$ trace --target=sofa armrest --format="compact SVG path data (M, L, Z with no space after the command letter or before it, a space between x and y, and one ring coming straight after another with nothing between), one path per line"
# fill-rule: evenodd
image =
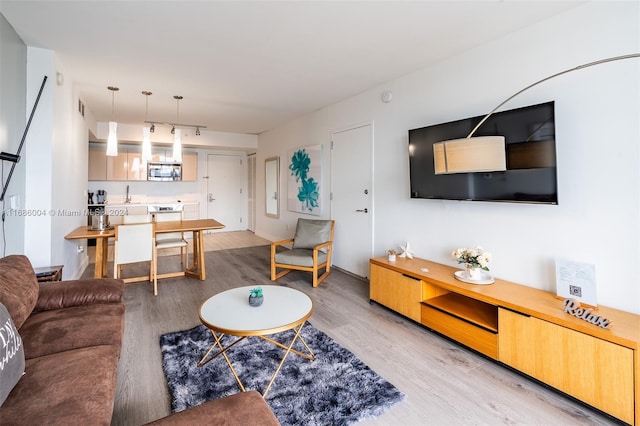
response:
M281 426L279 422L261 395L258 391L253 391L242 392L213 400L197 406L181 411L147 424L147 426L166 426L213 425L238 426L254 425L267 426Z
M40 283L38 300L34 309L34 312L51 310L98 303L117 303L121 302L124 289L124 281L119 279L103 278L105 279L91 279L71 280L55 282Z

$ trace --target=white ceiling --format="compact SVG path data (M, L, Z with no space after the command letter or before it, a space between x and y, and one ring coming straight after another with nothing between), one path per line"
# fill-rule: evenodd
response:
M118 122L136 124L145 121L145 98L140 91L150 90L148 120L176 122L177 104L174 95L181 95L179 123L207 125L209 130L257 134L292 119L346 98L577 6L577 1L434 1L412 2L384 1L369 2L289 1L50 1L0 0L0 11L27 45L54 50L64 68L66 84L75 83L83 101L99 122L112 119L112 98L106 86L116 86L114 119Z

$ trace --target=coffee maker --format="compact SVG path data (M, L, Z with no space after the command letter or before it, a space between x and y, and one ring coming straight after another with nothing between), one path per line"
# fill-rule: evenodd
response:
M107 195L105 190L97 190L97 196L96 203L99 204L105 204L107 200Z

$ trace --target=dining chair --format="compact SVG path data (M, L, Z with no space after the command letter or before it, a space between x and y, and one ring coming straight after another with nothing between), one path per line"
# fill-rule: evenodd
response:
M271 246L271 280L275 281L293 270L299 270L312 272L312 286L316 287L325 280L331 271L331 261L333 246L335 220L298 219L294 238L273 242ZM278 252L277 248L286 244L291 244L292 249ZM319 271L324 268L324 273L318 277ZM285 269L277 273L278 268Z
M152 218L150 214L137 214L133 215L125 215L121 218L124 224L140 223L148 223L152 222Z
M188 265L187 266L188 248L188 243L184 237L184 233L180 232L174 232L170 233L155 233L154 256L154 271L158 272L157 263L158 256L157 253L158 250L174 248L180 248L180 261L184 271ZM174 212L170 213L160 213L155 215L155 222L182 221L182 212Z
M154 252L154 231L152 222L142 223L120 224L115 226L115 237L113 262L114 268L114 278L120 278L122 265L143 262L150 262L150 270L149 275L126 278L123 279L125 283L153 280L154 290L154 294L157 294L157 280L155 271Z

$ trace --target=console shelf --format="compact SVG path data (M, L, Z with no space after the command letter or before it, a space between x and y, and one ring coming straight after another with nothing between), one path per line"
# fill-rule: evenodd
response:
M640 426L640 316L602 306L598 306L598 315L608 319L612 325L608 330L565 313L563 300L548 292L498 279L492 285L476 285L462 282L454 278L455 268L421 259L399 259L392 263L384 257L370 259L370 299L383 305L445 336L561 391L627 423Z
M448 293L440 296L425 300L423 303L436 309L476 325L494 333L498 333L498 314L497 307L454 293Z

